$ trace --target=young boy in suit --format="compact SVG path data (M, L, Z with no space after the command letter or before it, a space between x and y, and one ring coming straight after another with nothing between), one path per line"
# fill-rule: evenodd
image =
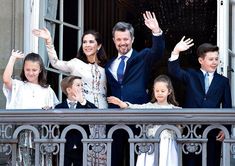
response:
M83 96L83 90L81 77L75 76L69 76L64 78L61 82L61 87L62 91L67 97L67 99L61 103L55 106L56 109L65 108L73 109L86 108L97 108L94 104L86 100ZM73 163L73 166L82 166L83 160L82 155L83 157L83 145L81 142L82 137L79 133L79 132L75 130L70 130L66 135L65 151L64 162L64 166L71 166Z
M185 84L186 92L185 101L183 107L186 108L220 108L222 105L222 108L232 108L231 94L229 82L229 79L221 75L216 72L217 67L219 64L219 49L218 47L208 43L201 44L197 50L198 60L201 66L199 70L190 69L184 70L180 67L178 59L180 52L188 50L192 46L194 45L192 39L188 39L184 40L184 36L179 43L177 43L172 52L168 64L168 69L170 74L180 80ZM224 135L223 131L217 130L212 130L208 135L207 152L207 166L220 166L221 143L224 139ZM190 155L186 155L187 159L185 165L188 166L201 166L201 159L194 160L199 156L192 154Z

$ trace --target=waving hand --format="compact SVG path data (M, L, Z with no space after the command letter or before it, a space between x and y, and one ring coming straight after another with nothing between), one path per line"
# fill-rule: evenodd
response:
M194 39L189 38L185 40L184 41L185 37L184 35L181 40L180 39L180 43L179 41L174 48L173 53L175 54L179 54L180 52L188 50L188 49L194 45L193 40Z
M152 30L153 33L157 33L161 32L161 30L159 26L158 22L154 13L152 11L152 13L148 11L146 11L143 15L145 24L148 28Z
M45 39L47 44L49 44L51 41L51 35L48 29L44 28L40 29L33 29L32 33L36 36L41 38Z

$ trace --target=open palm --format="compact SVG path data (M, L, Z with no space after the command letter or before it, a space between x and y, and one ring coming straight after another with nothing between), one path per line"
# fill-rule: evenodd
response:
M47 40L51 38L50 31L49 33L48 29L44 28L42 29L33 29L32 33L36 36L44 39Z
M154 13L152 11L152 13L148 11L146 11L143 15L145 23L146 26L153 31L155 31L155 33L159 32L160 28L158 22Z
M11 56L13 56L18 59L23 59L25 57L24 53L20 52L22 51L16 50L15 52L14 48L11 53Z
M179 52L188 50L188 49L194 45L193 40L194 39L189 38L185 40L184 41L185 37L184 35L181 40L179 40L181 41L177 43L174 49L174 51L175 51Z

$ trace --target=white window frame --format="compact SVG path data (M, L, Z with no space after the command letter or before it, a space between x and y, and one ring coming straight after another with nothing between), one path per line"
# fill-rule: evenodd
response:
M37 37L33 37L32 33L32 29L40 27L39 26L39 0L24 0L24 53L27 54L31 52L38 52L38 39Z
M217 44L219 47L219 51L220 55L219 57L220 61L220 65L218 67L217 72L227 77L228 75L228 71L229 51L228 53L229 45L229 5L229 1L227 0L217 0Z
M62 81L62 77L63 73L53 68L49 67L49 59L46 51L45 42L32 35L32 29L37 28L41 28L46 27L46 22L49 21L56 24L59 28L59 52L57 52L58 56L58 58L62 60L63 58L63 39L64 27L68 27L74 29L78 31L77 42L77 47L78 49L81 44L80 40L83 33L84 17L84 0L78 0L78 25L74 25L66 22L64 20L64 13L63 15L64 9L64 0L58 0L58 1L60 8L58 9L60 18L58 20L56 19L51 19L46 17L46 10L47 2L51 0L24 0L24 10L25 14L24 23L24 47L25 53L34 52L38 53L42 56L43 60L46 65L47 70L58 74L59 76L58 82ZM58 96L59 100L62 100L62 92L60 87L58 87Z
M230 30L231 38L231 53L230 51L231 59L231 70L233 70L233 72L231 72L231 85L232 99L233 107L235 107L235 0L230 0L231 7L232 11L231 10L232 15L230 20L231 26L231 32Z

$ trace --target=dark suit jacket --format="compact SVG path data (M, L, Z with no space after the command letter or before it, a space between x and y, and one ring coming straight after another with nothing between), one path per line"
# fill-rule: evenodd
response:
M88 101L87 101L85 105L81 105L78 101L76 108L76 109L83 108L97 108L94 104ZM55 108L59 108L60 109L65 108L69 108L69 107L66 100L61 103L55 106Z
M180 80L185 84L186 92L185 101L183 107L186 108L219 108L221 103L223 108L232 108L231 94L229 82L229 79L215 72L207 94L205 94L205 89L204 76L202 71L200 70L189 69L185 70L181 69L179 63L179 59L168 62L168 68L169 74L176 78ZM207 166L220 166L221 142L216 141L216 136L221 131L217 129L212 131L208 135L207 152L208 150L207 157ZM188 155L184 155L184 165L189 166L201 166L201 158L194 154L190 154ZM197 131L200 133L208 126L203 124L202 130ZM229 132L231 126L227 125L226 126Z
M229 79L221 75L220 75L216 72L215 71L214 76L209 88L209 89L206 95L205 93L204 78L203 72L201 70L197 70L189 69L185 70L181 69L180 65L179 64L179 60L177 59L178 60L168 62L168 68L169 74L176 78L180 80L185 84L186 90L185 102L183 106L185 108L219 108L221 103L223 108L232 108L231 94L229 82Z
M81 150L82 145L81 140L82 139L81 136L78 131L74 130L70 130L72 131L69 131L66 135L65 152L69 152L73 149L74 145ZM78 101L76 108L76 109L83 108L97 108L94 104L88 101L87 101L85 105L81 105ZM61 103L55 106L55 109L58 109L69 108L69 107L66 100ZM64 126L60 126L62 127L61 131L62 130ZM87 129L86 129L87 131L89 130Z
M108 96L115 96L119 98L124 101L127 101L132 103L139 104L145 103L149 101L149 97L147 93L147 86L151 69L151 65L155 63L161 59L165 46L163 35L159 36L153 36L152 39L152 48L146 48L139 52L138 52L134 50L130 58L128 59L122 83L120 84L113 76L109 69L112 63L115 59L116 57L113 58L106 64L105 69L108 85ZM113 105L109 105L109 107L118 107Z

